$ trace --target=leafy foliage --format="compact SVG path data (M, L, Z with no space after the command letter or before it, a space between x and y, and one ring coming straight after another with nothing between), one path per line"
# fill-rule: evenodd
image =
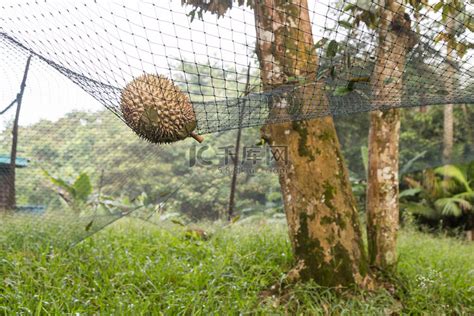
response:
M44 172L45 176L49 178L52 184L56 186L59 195L71 208L77 212L80 212L81 210L89 200L89 198L92 192L92 187L89 176L85 173L81 173L73 182L69 182L61 178L52 176L45 169Z
M424 217L429 219L438 220L448 217L459 217L465 215L469 217L474 215L474 162L467 165L448 165L425 171L420 182L411 178L407 180L411 187L410 189L401 192L402 205L407 211Z
M182 4L189 5L194 8L187 14L191 17L191 21L193 21L197 13L199 19L203 20L203 13L209 12L218 16L219 17L223 16L225 13L233 7L233 0L181 0ZM253 6L253 0L239 0L235 2L240 6L246 5L249 6Z
M448 1L442 0L435 4L432 8L434 12L441 12L442 22L447 25L450 15L454 16L453 29L446 29L438 33L435 38L435 42L443 41L449 44L447 45L453 48L461 58L465 55L468 49L474 49L474 44L460 36L467 31L474 32L474 16L466 8L464 1L460 0L452 0Z
M41 121L30 126L22 127L20 131L19 153L32 161L31 167L18 171L18 204L47 204L52 209L63 208L62 201L49 187L51 178L45 175L42 168L55 176L61 190L71 196L73 181L60 183L62 179L74 178L79 174L87 174L91 185L96 190L89 198L100 207L100 211L111 212L126 212L128 207L136 207L141 196L146 193L146 204L158 205L167 193L178 190L166 204L167 211L188 215L192 220L204 218L216 219L227 212L232 165L229 157L225 157L226 149L232 149L235 143L235 131L222 132L208 137L202 146L195 146L193 139L167 146L157 146L139 139L119 120L107 110L94 112L73 112L56 121ZM265 211L282 212L277 176L263 160L260 164L247 166L243 165L238 177L237 202L237 213L248 214ZM206 97L233 92L237 95L245 90L246 76L240 77L235 69L223 69L217 65L198 65L187 61L175 66L181 70L180 82L196 83L196 90L189 91L193 101L207 101ZM259 138L258 128L243 129L242 147L252 147ZM0 143L0 152L9 152L9 129L0 132L0 138L8 141ZM97 202L99 187L101 187L101 199ZM259 86L252 79L251 86Z
M55 122L45 121L26 127L21 127L19 149L20 154L31 159L31 167L18 170L17 196L19 204L38 204L49 205L52 209L64 207L61 201L69 201L74 205L97 198L101 174L103 173L101 207L109 209L136 199L146 191L147 203L156 204L163 200L163 195L178 189L177 193L166 203L168 211L186 214L195 219L206 218L215 219L226 213L229 193L231 168L230 160L225 165L225 148L235 145L235 131L226 132L206 139L205 147L197 147L189 140L169 146L158 147L139 139L125 126L106 110L94 113L80 112L71 113ZM238 175L237 212L260 212L267 209L274 209L281 212L281 204L277 176L262 163L251 168L250 173L244 170ZM242 139L243 146L253 146L259 137L258 129L244 129ZM192 158L196 156L199 149L203 149L203 158L211 160L211 165L205 165L200 161L191 167ZM7 151L9 143L1 143L0 151ZM51 181L53 177L56 190L51 190ZM58 188L63 197L57 195ZM48 170L48 177L42 170ZM96 189L91 195L91 187ZM115 201L116 205L109 201Z

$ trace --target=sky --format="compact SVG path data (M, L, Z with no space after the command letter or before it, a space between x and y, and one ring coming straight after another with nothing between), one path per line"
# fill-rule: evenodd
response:
M206 13L203 22L197 18L192 21L187 14L192 8L181 6L181 0L140 1L136 0L48 0L42 1L20 0L2 0L0 7L0 32L4 32L46 59L64 67L77 74L117 88L122 88L131 80L144 72L162 74L173 78L177 76L176 65L182 60L197 63L209 63L234 68L236 72L242 73L250 62L257 69L254 53L255 33L253 11L244 7L235 7L220 19ZM41 119L54 120L73 110L85 110L94 111L102 109L104 105L36 56L32 62L29 72L20 121L21 125L33 124ZM25 52L0 39L0 110L12 101L19 89L27 57ZM313 36L316 42L327 34L324 27L331 29L338 16L328 10L328 0L317 1L309 0L308 4L313 27ZM0 130L12 119L13 110L6 115L0 116ZM105 98L96 91L96 97Z
M28 72L25 91L23 95L20 119L20 125L28 125L36 122L41 119L56 120L72 110L82 110L95 111L104 108L100 103L67 78L37 58L33 58ZM27 56L22 51L14 50L10 47L6 48L0 40L0 59L3 63L0 67L0 88L0 109L5 108L10 102L16 98L16 94L20 91L20 87L27 60ZM0 117L0 130L14 118L14 107L5 114Z

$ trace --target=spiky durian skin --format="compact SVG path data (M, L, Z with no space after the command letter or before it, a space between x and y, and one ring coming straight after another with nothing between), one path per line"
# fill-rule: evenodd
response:
M128 84L123 90L121 96L121 110L124 118L128 125L140 136L154 143L169 143L184 139L190 135L197 125L194 112L188 97L169 79L161 75L145 74L136 78Z

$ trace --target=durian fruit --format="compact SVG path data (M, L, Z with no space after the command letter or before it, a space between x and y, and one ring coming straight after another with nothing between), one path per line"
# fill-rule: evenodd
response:
M136 78L125 86L121 95L121 110L126 123L140 136L154 143L169 143L184 139L190 136L200 142L204 141L202 137L193 132L197 125L195 115L191 104L187 95L182 92L170 79L160 75L145 74Z

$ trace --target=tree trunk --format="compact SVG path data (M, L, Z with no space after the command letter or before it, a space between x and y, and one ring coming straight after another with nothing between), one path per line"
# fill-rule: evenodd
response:
M470 154L474 154L474 126L472 126L472 116L470 108L471 106L464 105L466 104L462 105L464 120L464 124L467 134L466 139L467 137L467 152Z
M281 188L289 230L289 234L296 262L295 268L288 273L288 281L312 279L323 286L346 286L356 284L360 286L369 286L368 269L362 241L358 215L348 176L348 172L344 163L332 118L328 117L308 121L268 124L262 128L262 137L271 145L274 156L278 157L282 150L286 151L286 159L278 159L277 163ZM290 94L283 94L275 97L271 105L270 121L284 119L288 120L289 113L293 106L298 106L298 110L303 112L314 107L328 106L326 98L323 93L323 84L315 84L318 61L314 46L306 0L285 1L263 0L255 3L255 13L257 37L257 53L260 64L262 82L266 91L286 83L289 77L300 77L311 83Z
M443 112L443 155L443 164L449 164L451 160L452 156L453 144L454 131L453 108L453 104L445 104Z
M444 106L443 135L443 163L446 164L450 163L452 156L454 137L453 104L448 104ZM445 85L447 93L448 102L454 98L454 91L456 71L452 64L454 61L454 52L453 45L450 40L447 45L446 69L445 76L446 80ZM450 11L448 15L447 21L445 26L446 32L449 36L454 38L455 31L456 15Z
M242 124L243 116L245 112L245 102L242 103L242 109L239 109L239 127L238 127L234 154L233 159L233 173L231 183L229 201L228 213L227 220L230 222L234 216L235 202L235 196L237 183L237 179L239 166L239 158L241 138L242 128ZM247 72L245 91L245 97L250 93L250 77L251 65L249 64Z
M30 55L27 60L22 81L20 87L20 91L17 96L16 101L17 105L15 117L13 125L12 136L12 144L10 158L10 168L8 186L8 190L7 201L6 206L7 210L14 210L16 207L16 160L17 154L18 132L19 117L22 103L22 99L26 85L26 81L32 56Z
M372 78L373 105L384 109L375 111L370 114L371 122L369 133L369 154L367 204L367 224L369 255L370 264L380 269L392 269L396 263L396 240L399 223L399 205L398 201L399 185L398 171L399 167L399 148L400 116L399 109L391 108L400 105L403 91L402 78L409 41L410 27L409 17L404 15L404 7L401 0L388 0L381 7L379 27L379 42L377 50L377 59Z

